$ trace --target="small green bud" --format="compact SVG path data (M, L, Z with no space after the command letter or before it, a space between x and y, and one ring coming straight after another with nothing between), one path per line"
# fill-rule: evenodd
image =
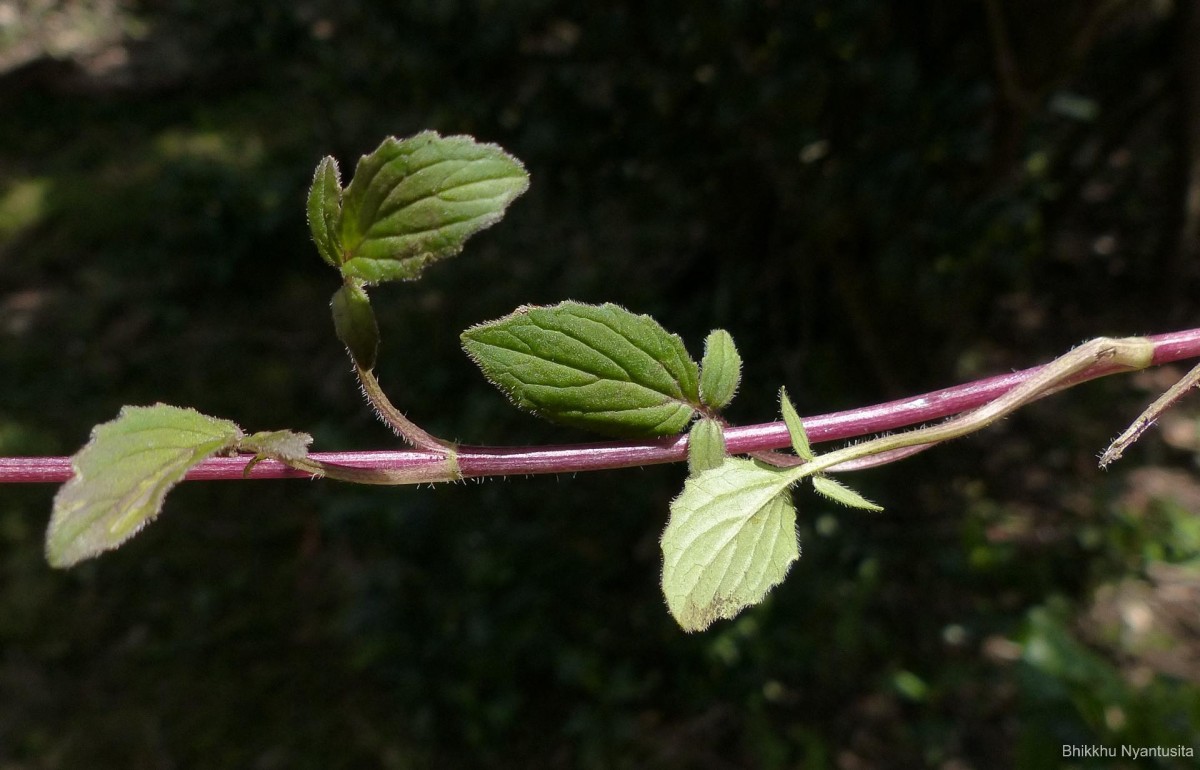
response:
M705 405L718 410L723 409L732 401L740 381L741 359L730 334L721 328L711 331L706 341L704 357L701 364L700 383L700 398Z
M379 342L379 331L369 299L361 284L348 280L333 296L331 307L336 333L359 368L369 372L376 364Z

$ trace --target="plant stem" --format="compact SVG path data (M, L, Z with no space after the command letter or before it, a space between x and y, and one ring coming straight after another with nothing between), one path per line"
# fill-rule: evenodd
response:
M288 466L306 475L327 478L359 484L392 486L412 484L447 482L462 479L452 454L438 453L429 455L421 462L396 468L380 467L359 467L334 463L311 457L287 461ZM252 473L252 469L247 467L247 471Z
M1116 439L1102 455L1099 462L1100 467L1106 467L1121 457L1125 449L1137 441L1145 430L1156 421L1161 414L1184 396L1191 389L1200 385L1200 365L1197 365L1153 403Z
M391 427L395 433L418 449L440 452L453 458L455 445L430 434L410 420L391 403L371 370L362 368L356 364L355 370L363 390L364 395L382 421Z
M791 472L792 479L796 480L865 458L914 447L926 446L961 437L987 426L1024 405L1064 386L1077 376L1100 363L1126 370L1141 370L1153 364L1155 350L1154 343L1145 338L1129 338L1117 339L1099 338L1087 342L1041 368L1021 384L986 405L943 423L898 434L884 436L822 455Z
M604 470L683 461L686 457L686 437L678 436L642 442L612 442L536 447L497 447L459 446L454 456L461 477L546 474ZM858 437L948 417L989 404L1063 360L1049 364L873 406L804 418L806 432L814 443ZM357 470L376 471L416 482L443 480L447 473L445 443L425 433L434 444L422 450L338 452L313 453L306 459L326 465L323 475L350 480L347 475ZM61 483L71 477L70 457L14 457L0 459L0 483L29 482ZM735 455L790 447L790 438L782 422L727 428L727 449ZM1200 356L1200 328L1148 337L1153 346L1153 366ZM213 457L189 471L188 480L242 479L248 457ZM1094 362L1050 387L1039 386L1041 396L1088 380L1128 369L1110 361ZM274 460L264 460L251 468L248 478L308 478L321 474L294 469ZM915 452L915 446L894 450L897 455L879 454L853 461L843 459L840 470L862 467Z

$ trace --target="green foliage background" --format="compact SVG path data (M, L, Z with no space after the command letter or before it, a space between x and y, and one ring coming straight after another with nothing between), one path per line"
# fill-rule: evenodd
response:
M433 432L480 444L579 440L512 410L456 348L460 330L528 303L612 301L654 316L698 353L709 328L730 329L746 362L734 421L771 420L782 383L805 414L859 406L1049 359L1086 337L1194 327L1197 269L1186 201L1198 121L1186 84L1198 55L1187 4L920 0L603 3L327 0L276 2L19 3L0 23L0 454L70 454L124 403L185 404L256 430L289 426L315 434L317 449L389 447L395 441L364 408L325 309L336 281L308 241L303 198L316 160L332 152L346 168L383 138L430 128L498 143L527 163L534 185L502 222L416 283L374 291L384 339L377 373L396 401ZM1200 499L1193 406L1106 475L1094 469L1096 452L1165 384L1152 375L1099 382L1033 407L983 435L853 479L886 513L847 512L808 495L797 500L804 557L766 604L698 636L681 635L659 597L657 539L683 467L416 489L363 490L332 483L186 484L172 495L162 519L120 551L63 574L44 565L41 540L54 489L8 486L0 497L0 768L376 767L665 768L1115 767L1118 763L1062 759L1062 745L1200 745Z

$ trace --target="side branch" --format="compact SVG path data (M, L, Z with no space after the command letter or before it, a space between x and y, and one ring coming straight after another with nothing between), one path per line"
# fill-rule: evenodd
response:
M979 430L1033 401L1078 381L1077 377L1100 365L1130 371L1141 370L1151 365L1154 359L1154 344L1146 338L1107 339L1099 337L1084 344L1039 369L1020 384L987 404L942 423L897 434L884 436L825 454L797 469L794 477L798 479L828 470L836 470L838 466L876 455L935 444L961 437Z

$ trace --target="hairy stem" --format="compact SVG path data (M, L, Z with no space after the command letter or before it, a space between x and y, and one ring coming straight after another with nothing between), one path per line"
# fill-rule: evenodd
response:
M1157 421L1158 417L1186 394L1191 389L1200 385L1200 365L1197 365L1153 403L1115 440L1101 456L1099 464L1102 468L1107 466L1121 457L1125 449L1137 441L1145 430Z
M395 433L418 449L440 452L453 458L455 450L455 445L432 435L411 421L393 405L382 389L372 370L362 368L356 364L355 370L362 387L364 395L375 410L380 419L391 428Z
M458 446L453 458L462 478L567 473L624 468L683 461L686 457L686 436L677 436L642 442L600 442L559 446L503 447ZM872 406L803 418L806 431L813 443L853 438L944 418L979 408L1036 379L1053 363ZM415 483L445 479L448 474L445 445L427 434L434 444L423 450L388 450L312 453L306 460L351 469L382 471ZM308 478L318 475L355 480L342 475L291 468L273 459L257 463L245 477L246 457L212 457L189 471L187 480L224 480L284 478ZM61 484L73 475L69 457L0 457L0 483L36 482ZM782 421L728 428L725 435L728 450L735 455L790 447L790 438ZM1200 328L1148 337L1153 346L1153 366L1200 356ZM1036 386L1042 395L1129 368L1107 361L1094 362L1056 384ZM914 443L905 448L853 460L839 459L838 471L856 469L894 460L917 451ZM930 442L927 434L917 442Z
M429 456L425 462L395 468L381 467L358 467L333 463L309 457L284 461L287 465L307 475L361 484L390 486L455 481L462 479L453 454L438 453ZM247 472L252 469L247 465Z
M1155 351L1153 342L1144 338L1124 338L1120 339L1098 338L1085 343L1043 367L1021 384L986 405L940 424L892 435L884 436L822 455L795 470L792 475L796 480L865 458L913 447L925 446L965 436L989 425L1026 404L1060 388L1081 373L1103 362L1127 370L1139 370L1152 365Z

